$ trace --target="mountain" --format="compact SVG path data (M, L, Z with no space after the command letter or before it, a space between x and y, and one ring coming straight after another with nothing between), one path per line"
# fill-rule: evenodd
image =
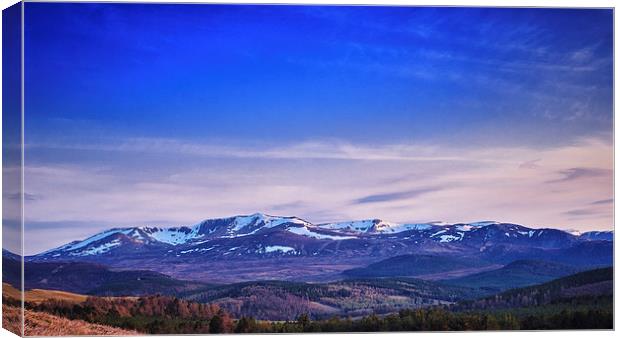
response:
M365 234L390 234L399 233L404 231L417 230L428 230L433 228L434 224L401 224L384 221L380 219L370 219L372 220L367 220L343 222L318 224L318 227L322 229L333 230L354 235Z
M491 264L475 258L465 258L448 256L428 255L402 255L393 257L368 265L367 267L344 270L343 275L350 277L397 277L416 276L433 275L445 272L452 272L456 270L469 270L486 266L490 266Z
M578 272L579 268L559 263L530 260L518 260L498 269L473 274L457 278L442 281L447 284L475 288L480 288L493 293L515 288L543 283L551 280Z
M10 251L5 249L3 249L2 252L2 257L20 261L22 257L21 256Z
M580 239L587 240L596 240L609 241L613 241L613 231L591 231L589 232L581 233L579 236Z
M376 219L346 222L314 224L297 217L274 216L257 213L256 214L206 220L195 225L168 228L148 227L114 228L27 258L31 262L72 261L92 262L126 270L144 269L157 271L178 278L187 278L215 282L232 282L262 279L272 279L306 281L325 281L339 279L343 271L366 266L392 257L406 255L426 255L446 257L468 257L462 268L478 268L478 261L504 265L518 259L541 259L558 261L579 255L580 247L594 252L593 256L576 257L575 261L587 266L604 264L611 259L611 242L595 240L555 229L534 229L515 224L490 221L452 224L428 223L399 224Z
M2 281L8 283L9 283L19 289L21 289L21 283L22 261L21 256L15 254L7 250L2 250Z

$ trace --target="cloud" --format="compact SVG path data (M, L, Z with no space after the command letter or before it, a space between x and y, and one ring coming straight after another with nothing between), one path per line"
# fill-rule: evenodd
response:
M579 49L578 49L569 54L569 59L577 63L583 63L588 62L593 58L594 54L594 49L598 46L590 46Z
M586 209L574 209L576 210L571 210L564 212L564 214L574 216L580 216L597 214L598 213L596 210Z
M367 196L354 200L353 203L358 204L371 203L386 202L414 198L429 193L442 190L442 188L420 188L420 189L398 192L380 194L376 194Z
M301 208L307 205L307 204L302 201L292 201L294 202L280 204L274 205L269 208L272 210L281 211Z
M474 157L463 155L462 151L446 152L433 145L391 144L378 146L354 144L335 140L311 141L289 144L285 146L237 146L195 143L175 139L155 138L130 138L119 141L108 139L103 139L96 142L83 144L75 143L31 143L25 146L30 149L49 149L139 153L152 153L157 154L168 153L217 158L280 159L316 159L339 160L382 161L465 161L496 162L501 160L485 157Z
M595 168L590 168L581 167L577 168L572 168L560 171L557 173L563 176L562 178L547 181L547 183L559 183L571 181L580 179L597 177L613 175L613 171L609 169Z
M12 193L5 196L10 200L17 201L19 201L21 200L21 194L19 193ZM33 201L41 198L40 196L28 193L24 193L24 200L26 200Z
M598 200L591 203L593 205L599 205L610 204L614 203L614 199L613 198L609 198L611 199Z
M542 160L540 159L534 159L536 160L532 160L521 163L519 166L520 169L535 169L540 168L540 165L538 163Z

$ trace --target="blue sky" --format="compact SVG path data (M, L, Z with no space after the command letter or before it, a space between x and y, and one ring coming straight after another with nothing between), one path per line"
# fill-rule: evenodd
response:
M613 199L611 184L613 22L611 10L368 7L175 5L26 3L26 136L31 218L28 229L42 238L56 229L80 229L80 236L110 226L141 224L169 225L196 222L203 218L258 211L300 216L315 221L377 217L399 222L440 220L467 221L480 218L522 222L532 225L583 229L612 227L611 203L594 203ZM56 243L74 239L58 236Z

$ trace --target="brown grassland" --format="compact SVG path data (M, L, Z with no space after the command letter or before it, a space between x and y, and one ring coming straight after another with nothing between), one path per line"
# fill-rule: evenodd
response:
M138 335L138 332L125 330L108 326L90 323L80 320L71 320L50 314L36 311L25 310L25 336L57 336L80 335ZM83 303L87 298L87 296L73 293L54 290L50 290L32 289L25 292L25 299L27 302L36 303L51 299L60 300L72 303ZM20 336L21 326L21 312L19 307L10 306L3 304L2 309L2 318L3 328ZM2 292L4 297L16 300L21 299L21 292L9 284L3 283L3 287Z
M26 310L25 315L25 336L58 336L81 335L119 335L123 336L132 335L138 335L138 332L125 330L108 326L90 323L80 320L71 320L64 318L41 312ZM20 314L20 308L3 305L2 309L3 313L3 324L4 328L17 334L20 330L19 318Z
M87 296L79 294L68 292L53 290L32 289L25 292L25 301L27 302L38 303L50 299L54 299L78 303L84 302L87 298ZM3 296L17 299L21 299L21 292L17 289L7 283L3 283Z

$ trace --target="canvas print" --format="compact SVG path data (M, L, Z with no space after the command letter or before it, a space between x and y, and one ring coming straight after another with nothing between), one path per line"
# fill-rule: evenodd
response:
M421 331L613 329L613 9L597 8L527 8L97 3L24 2L3 11L3 98L3 326L24 336Z

